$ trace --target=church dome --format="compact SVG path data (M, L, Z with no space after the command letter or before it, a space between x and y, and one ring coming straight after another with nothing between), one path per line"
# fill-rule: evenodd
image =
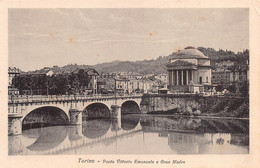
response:
M205 59L209 58L202 53L202 52L197 49L193 47L189 47L191 46L187 47L183 50L179 51L173 58L174 59L182 59L197 58L207 58Z

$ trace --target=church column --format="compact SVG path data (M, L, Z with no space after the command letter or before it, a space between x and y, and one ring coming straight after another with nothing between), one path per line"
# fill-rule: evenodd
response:
M191 70L191 81L193 81L193 70Z
M188 76L189 72L188 74L189 70L186 70L186 85L190 84L189 83L189 78Z
M172 71L172 85L175 85L174 81L175 82L174 78L175 76L174 75L175 71Z
M181 70L181 85L183 85L183 70Z
M178 69L176 72L177 76L176 80L177 78L177 85L179 85L178 73Z
M172 82L171 75L172 71L169 71L169 85L172 86Z
M173 81L172 76L172 69L170 72L170 78L169 78L171 85L169 86L173 86L173 82L171 81Z
M171 71L171 86L173 86L174 85L173 80L173 71Z

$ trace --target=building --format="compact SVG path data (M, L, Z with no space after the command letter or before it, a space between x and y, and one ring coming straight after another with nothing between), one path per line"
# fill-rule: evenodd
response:
M169 89L166 88L162 88L158 90L158 93L161 94L168 94Z
M131 80L124 78L115 78L116 90L117 93L124 94L129 94L128 85L129 87L129 81Z
M8 95L19 95L19 90L16 88L8 88Z
M116 73L114 72L113 72L111 73L103 73L99 76L102 78L116 78L120 76Z
M118 74L121 78L132 79L140 79L144 76L140 74L135 72L119 72Z
M132 79L129 81L129 85L128 90L129 88L129 93L134 93L132 92L139 93L148 93L152 91L152 87L157 81L145 78L141 78L143 79Z
M19 75L20 74L20 70L14 67L9 67L8 70L8 87L15 87L15 81L13 80L17 80L16 79Z
M207 87L211 85L211 72L210 59L201 52L195 48L193 47L186 47L184 50L180 51L172 57L167 65L166 65L168 73L169 83L169 89L173 91L182 92L191 92L193 93L204 92L205 88L207 89Z
M225 68L217 68L214 70L212 70L212 84L215 85L222 85L226 88L227 87L231 84L231 71Z
M97 79L99 75L99 74L96 70L92 68L88 68L86 71L91 80L90 80L89 84L89 88L93 87L92 88L92 94L98 94L98 90Z
M111 77L107 77L105 78L99 77L97 81L98 91L99 94L114 94L115 92L115 85L116 79Z
M249 71L243 71L235 70L233 71L232 71L230 76L232 77L230 79L231 83L238 83L247 82L248 84L249 80Z
M212 71L212 85L218 86L219 85L223 86L223 88L228 89L230 85L231 86L236 86L238 92L239 89L238 88L245 84L247 84L249 88L249 60L247 59L248 60L243 60L243 62L238 62L224 61L217 64L214 64L218 66L213 70Z
M146 78L142 79L141 78L141 83L142 89L141 87L142 93L147 93L151 92L153 83L155 83L151 80Z
M164 83L167 83L168 81L168 75L165 73L160 73L162 74L158 74L154 76L155 78L155 79L159 80Z

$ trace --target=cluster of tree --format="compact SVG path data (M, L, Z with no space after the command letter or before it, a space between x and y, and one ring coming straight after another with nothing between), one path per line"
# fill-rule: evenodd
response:
M15 79L13 79L14 85L19 90L22 95L23 91L24 90L30 90L31 92L35 90L38 90L40 95L41 94L60 95L81 93L87 88L91 86L90 79L91 81L90 77L87 72L82 69L81 69L76 73L72 73L64 75L65 74L60 74L51 76L41 75L29 75L31 74L19 76Z
M249 92L249 87L247 82L241 82L243 83L239 83L233 84L227 87L227 91L229 91L231 93L238 93L242 95L243 96L248 96ZM216 91L218 92L222 92L224 89L223 85L219 85L216 87Z
M233 66L229 67L229 70L233 71L237 70L235 71L247 71L249 68L249 51L247 50L243 51L245 52L239 53L238 53Z
M234 53L233 51L227 50L225 51L221 49L220 48L217 52L215 49L211 48L198 47L199 52L200 51L211 59L211 64L213 67L214 68L215 63L219 62L228 61L234 62L234 66L233 66L228 69L233 70L239 70L243 71L247 69L248 67L247 61L249 60L249 50L247 49L242 52Z

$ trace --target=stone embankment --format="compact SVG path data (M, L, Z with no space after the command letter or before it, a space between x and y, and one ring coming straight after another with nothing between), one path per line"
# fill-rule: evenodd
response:
M171 114L194 115L200 115L215 116L232 117L249 118L249 101L248 97L236 97L214 96L204 97L200 95L190 94L144 94L141 104L141 109L142 113L163 114Z

